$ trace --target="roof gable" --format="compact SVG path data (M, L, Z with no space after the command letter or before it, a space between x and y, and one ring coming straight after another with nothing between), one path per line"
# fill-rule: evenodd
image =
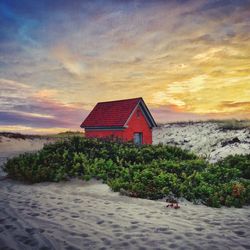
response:
M132 99L121 100L115 101L103 102L97 103L94 108L80 126L83 128L94 128L113 127L115 128L120 127L124 127L129 119L132 113L137 106L138 105L142 105L143 107L144 114L152 127L157 126L153 118L149 112L142 98L134 98ZM150 114L145 114L145 109L147 112Z

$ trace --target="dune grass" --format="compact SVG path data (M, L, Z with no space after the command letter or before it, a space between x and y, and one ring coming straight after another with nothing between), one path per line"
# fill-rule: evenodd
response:
M84 136L84 133L79 131L67 131L63 132L55 134L46 134L42 135L32 134L25 134L9 132L0 132L0 137L4 137L16 139L24 139L22 140L29 139L65 139L76 136Z
M229 120L225 120L218 122L216 123L218 123L220 128L226 130L233 130L246 129L244 128L250 129L250 120L241 120L231 119Z
M171 125L189 125L201 123L213 123L217 124L220 129L229 130L249 129L250 129L250 120L248 119L243 120L231 119L226 119L222 120L216 119L210 119L208 120L198 120L180 121L171 122L167 123L168 124ZM167 124L166 123L160 123L157 125L160 127L165 125Z

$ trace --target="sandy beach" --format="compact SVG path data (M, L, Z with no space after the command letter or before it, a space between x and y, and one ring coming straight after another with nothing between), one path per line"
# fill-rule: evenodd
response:
M0 228L1 234L0 239L2 247L9 247L13 249L250 249L250 227L249 222L250 212L248 207L240 209L230 208L215 209L199 205L194 205L187 202L181 202L181 208L177 210L165 207L165 203L160 201L153 201L131 198L122 196L109 190L108 186L95 181L87 183L80 181L73 181L65 183L47 183L32 185L26 185L11 181L1 181L0 185L1 191L0 212L1 224Z
M201 205L194 205L184 200L180 202L181 209L166 208L165 201L154 201L132 198L120 195L111 191L108 186L97 181L93 180L89 182L78 180L56 183L44 183L29 185L4 178L0 183L0 249L85 249L250 249L250 211L248 206L241 209L231 208L212 208ZM14 148L9 147L9 151L0 148L2 162L13 153L11 149L15 151ZM21 150L28 151L35 149L27 146L32 143L20 139L19 143L25 143ZM16 144L15 140L11 139L8 144Z

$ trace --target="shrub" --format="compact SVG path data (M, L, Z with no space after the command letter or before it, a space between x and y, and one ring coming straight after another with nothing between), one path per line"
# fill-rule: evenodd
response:
M217 164L210 164L204 160L187 151L174 147L159 145L155 146L149 145L144 145L139 147L130 143L124 143L117 141L112 138L112 141L105 140L89 139L78 137L71 137L53 144L45 145L43 149L35 153L29 154L23 154L8 160L4 167L5 170L11 178L31 183L47 181L57 181L66 180L72 177L77 177L87 180L94 178L100 179L109 185L113 191L119 191L129 196L151 199L184 197L190 201L197 203L202 203L209 206L218 207L222 205L229 206L241 207L246 204L250 204L250 182L249 177L250 159L250 155L242 156L230 156Z
M235 168L239 170L240 171L240 175L241 177L246 179L250 179L250 154L248 155L239 155L231 156L231 155L227 157L218 163L219 166L222 167L230 169Z

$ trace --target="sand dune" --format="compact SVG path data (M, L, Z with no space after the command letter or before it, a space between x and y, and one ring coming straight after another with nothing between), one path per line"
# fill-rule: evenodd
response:
M216 162L224 158L229 155L242 154L250 154L250 129L244 128L236 130L232 129L221 129L219 124L214 122L204 122L190 123L179 123L169 124L163 125L158 127L153 130L153 143L156 144L160 143L177 146L185 149L190 150L195 153L206 158L211 162Z
M39 150L46 144L54 141L54 139L48 139L44 138L44 139L39 138L29 139L16 139L3 136L0 136L0 165L4 162L9 158L20 154L26 152L31 152ZM0 166L0 175L1 176L5 175L4 174L1 168Z
M69 250L76 249L250 249L250 211L248 206L241 209L231 208L211 208L201 205L195 205L183 200L180 209L166 208L166 203L162 201L154 201L132 198L120 195L111 191L108 186L97 181L84 182L79 180L73 180L68 182L52 183L45 183L29 185L3 178L0 182L0 249L37 249L41 250L52 249L65 249ZM0 155L3 162L9 156L17 153L15 146L0 150ZM26 142L25 146L18 145L18 149L29 151L34 149L34 145L30 148L31 142Z

